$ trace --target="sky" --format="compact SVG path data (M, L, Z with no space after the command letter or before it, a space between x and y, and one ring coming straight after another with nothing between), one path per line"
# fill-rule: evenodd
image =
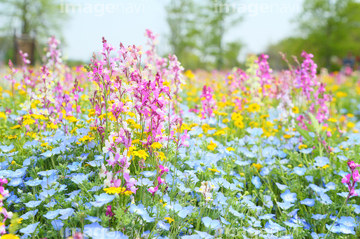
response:
M102 37L106 38L110 44L117 47L121 41L125 45L135 44L144 46L146 42L144 35L146 29L151 29L154 33L159 34L159 52L164 53L169 51L169 47L167 43L168 29L166 21L166 15L165 6L169 0L60 0L61 4L60 11L69 14L70 18L66 23L63 30L65 42L64 53L65 58L70 59L88 61L91 57L93 52L97 52L101 50L102 43L101 42ZM270 43L274 43L284 38L295 34L296 26L291 21L296 15L300 13L303 0L233 0L229 10L237 14L244 16L244 20L237 26L230 29L225 38L228 41L240 40L245 46L241 52L240 59L244 58L249 53L262 53ZM216 0L214 0L214 10L221 10Z

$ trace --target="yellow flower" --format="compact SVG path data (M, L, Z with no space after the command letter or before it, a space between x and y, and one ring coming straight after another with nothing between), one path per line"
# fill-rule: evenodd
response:
M351 128L355 127L355 124L352 122L348 122L347 125L347 127Z
M229 151L235 151L235 149L231 147L225 148Z
M236 120L243 120L243 116L239 113L233 113L231 116L231 120L235 121Z
M23 125L30 125L35 124L35 120L31 119L26 119L23 123Z
M5 113L1 112L0 113L0 118L6 119L6 117Z
M67 116L66 119L67 120L73 123L75 123L79 120L75 118L77 117L72 116Z
M261 164L257 164L253 163L252 166L253 168L254 166L257 170L258 172L263 166Z
M161 160L162 162L165 158L166 160L166 157L164 153L162 152L158 152L158 156Z
M132 195L134 193L131 191L126 191L123 193L127 196Z
M299 112L299 108L295 106L295 107L292 108L292 112L296 114L300 113Z
M10 128L12 129L17 129L21 127L20 125L16 125L12 127Z
M220 171L216 169L208 168L208 170L215 173L216 172L220 173Z
M229 122L229 119L226 118L221 121L225 124Z
M303 164L300 164L297 166L302 167L303 167Z
M350 113L349 112L346 116L350 118L353 118L354 116L354 115Z
M19 237L13 234L6 234L2 236L1 235L0 239L19 239Z
M120 187L111 187L109 188L104 188L103 190L108 194L120 194L124 192L125 192L126 188Z
M288 139L292 137L293 136L289 135L285 134L284 137L286 139Z
M188 70L183 74L191 80L194 79L195 76L191 70Z
M139 150L133 153L133 154L141 158L146 160L146 158L150 155L147 154L145 150Z
M49 145L48 144L47 141L46 143L43 143L42 142L41 147L45 147Z
M168 221L168 223L172 224L170 223L174 222L174 219L173 219L169 217L167 217L163 218Z
M337 92L336 95L337 99L338 98L346 97L347 95L347 93L341 92Z
M252 105L251 103L248 107L248 111L252 113L260 111L260 106L258 104L254 103Z
M302 144L300 145L299 146L299 150L306 148L307 148L307 145Z
M216 136L223 135L225 134L225 131L224 130L220 130L216 132L212 135Z
M241 129L243 129L245 126L242 120L236 120L234 124L235 126Z
M326 165L320 168L325 169L331 166L328 165Z
M240 173L240 176L244 177L246 175L244 173Z
M157 142L153 142L155 143L152 143L151 147L154 149L160 149L162 146L163 145Z
M211 140L211 142L207 147L208 150L214 151L217 146L217 144L212 142Z
M328 121L331 122L336 123L338 121L334 118L329 118Z

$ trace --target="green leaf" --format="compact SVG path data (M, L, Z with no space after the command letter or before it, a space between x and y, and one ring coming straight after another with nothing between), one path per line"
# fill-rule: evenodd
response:
M312 138L308 133L309 132L303 129L297 125L295 125L295 127L302 137L304 137L307 142L309 142L313 141Z

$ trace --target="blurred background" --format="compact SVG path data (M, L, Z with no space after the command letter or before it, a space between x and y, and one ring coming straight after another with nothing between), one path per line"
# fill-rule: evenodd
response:
M360 70L360 2L356 0L106 0L0 0L0 66L6 64L10 59L16 63L20 62L17 52L21 50L28 53L33 64L41 64L43 50L48 38L53 35L61 39L64 58L70 66L88 63L93 53L101 49L101 38L105 37L112 45L118 46L121 41L124 45L134 44L143 46L147 43L143 33L148 28L159 35L158 51L161 55L176 54L186 69L229 69L235 67L242 67L248 55L264 53L270 56L269 62L273 69L280 69L288 67L278 52L285 52L289 58L293 56L299 57L303 50L314 54L319 69L325 67L332 71L341 70L345 65Z

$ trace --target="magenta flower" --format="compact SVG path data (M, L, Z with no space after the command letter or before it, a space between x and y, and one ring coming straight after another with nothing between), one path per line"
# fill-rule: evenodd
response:
M154 195L158 190L158 186L154 187L150 187L148 190L151 194L152 192L153 197Z
M107 206L106 215L106 216L111 217L113 217L115 215L112 211L112 207L111 205Z

